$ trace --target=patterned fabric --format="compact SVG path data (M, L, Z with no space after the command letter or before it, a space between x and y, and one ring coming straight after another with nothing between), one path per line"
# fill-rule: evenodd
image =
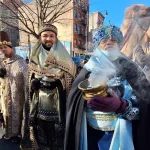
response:
M39 64L39 55L41 51L41 44L39 40L33 48L31 58L31 62L34 62L34 64L31 64L30 69L30 71L35 73L39 75L49 74L52 72L49 72L49 67L47 66L52 66L54 68L58 68L62 70L63 74L63 78L58 77L61 81L64 88L67 92L67 96L71 86L72 80L73 80L76 74L76 66L73 61L71 57L66 50L62 44L58 39L57 41L53 46L50 51L45 62L45 67L40 67ZM34 65L35 64L37 65Z
M24 59L21 57L15 54L10 58L6 59L4 63L7 71L7 74L4 80L5 85L3 85L2 105L2 111L4 114L4 119L6 122L6 137L9 138L15 136L21 135L21 131L23 110L23 106L25 99L25 89L26 79L27 65Z
M94 34L93 40L94 48L97 48L100 43L102 39L109 38L116 39L118 44L121 44L123 41L123 37L122 33L119 28L114 25L107 25L105 26L104 26L100 28L98 28L95 32L95 36Z
M52 122L41 120L39 119L37 123L37 128L35 128L35 135L36 135L39 146L39 149L42 150L63 150L63 138L59 138L61 137L64 137L64 132L63 132L65 128L64 129L64 124L56 124L56 123L52 121ZM49 134L50 133L52 134Z
M38 142L39 147L43 150L52 149L50 148L54 146L51 146L50 141L53 143L51 140L53 140L51 137L51 132L47 132L47 130L49 130L54 131L53 128L49 127L49 123L50 125L52 121L52 118L58 122L58 119L63 118L62 115L65 111L63 107L65 107L66 95L68 95L69 91L71 87L71 84L76 74L76 67L71 57L67 52L62 43L58 40L50 50L46 57L46 54L44 57L45 60L44 65L41 60L43 56L41 55L40 54L43 48L41 45L40 41L37 42L32 51L32 54L30 59L29 68L28 96L28 100L25 103L25 108L24 129L24 134L23 138L22 147L24 149L29 148L31 143L30 138L29 132L29 127L27 127L29 122L30 113L32 105L31 104L35 98L33 98L33 93L35 92L31 90L31 82L32 78L41 78L41 79L45 77L52 80L57 81L59 80L62 87L61 89L61 93L64 93L65 97L60 97L59 104L60 109L59 118L58 117L58 113L53 115L51 118L47 115L51 115L50 111L45 111L38 109L39 105L35 108L39 110L35 112L38 113L34 116L35 120L40 120L40 122L46 122L43 124L46 127L40 127L43 125L36 124L34 122L34 118L32 123L36 125L34 126L39 126L38 129L39 136L35 134L35 138L39 143ZM55 132L59 132L59 134L56 133L55 134L56 139L54 140L58 140L57 145L61 145L59 150L63 149L61 146L63 145L62 140L64 137L63 135L59 135L60 133L64 132L64 127L61 128L61 126L56 129L57 124L54 124L55 126ZM45 138L45 140L46 144L45 145L43 140L43 143L41 138ZM44 134L48 134L46 138ZM53 77L51 76L53 73Z

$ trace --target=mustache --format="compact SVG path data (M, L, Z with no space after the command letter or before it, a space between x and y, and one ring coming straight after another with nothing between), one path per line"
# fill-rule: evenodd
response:
M45 43L52 43L53 45L53 42L51 41L45 41Z
M104 47L105 48L110 47L114 47L114 45L113 44L109 44Z

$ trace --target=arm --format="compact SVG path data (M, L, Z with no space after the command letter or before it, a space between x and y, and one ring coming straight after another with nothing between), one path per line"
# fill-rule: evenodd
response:
M134 55L136 61L137 61L138 64L143 66L144 67L146 65L148 65L149 67L150 63L150 54L148 51L147 53L145 52L144 51L142 47L141 46L137 46L134 53L135 57Z
M36 125L36 118L38 106L38 91L35 91L32 98L30 110L30 126L32 126Z

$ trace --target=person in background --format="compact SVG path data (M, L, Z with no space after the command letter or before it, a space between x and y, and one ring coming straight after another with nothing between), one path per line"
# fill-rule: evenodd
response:
M10 139L14 141L19 142L21 135L21 131L23 115L23 107L25 99L26 88L26 81L27 65L24 59L15 53L12 49L12 44L10 41L7 33L3 31L0 31L0 49L1 53L3 53L5 58L1 60L2 65L0 69L1 87L1 112L3 116L4 125L5 129L5 133L3 137L3 138L8 139Z

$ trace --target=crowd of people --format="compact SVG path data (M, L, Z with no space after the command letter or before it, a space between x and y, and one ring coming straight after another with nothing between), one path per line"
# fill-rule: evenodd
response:
M79 72L77 67L63 45L57 37L58 32L56 27L50 23L46 23L39 29L39 38L34 46L28 63L21 57L14 52L12 48L12 44L6 32L0 30L0 51L3 56L0 62L0 118L6 133L2 136L6 140L10 139L14 142L17 142L22 150L144 150L149 149L150 119L149 120L150 112L150 84L142 68L121 52L120 51L124 40L123 35L119 28L111 24L102 26L96 30L93 39L93 55L83 64Z

